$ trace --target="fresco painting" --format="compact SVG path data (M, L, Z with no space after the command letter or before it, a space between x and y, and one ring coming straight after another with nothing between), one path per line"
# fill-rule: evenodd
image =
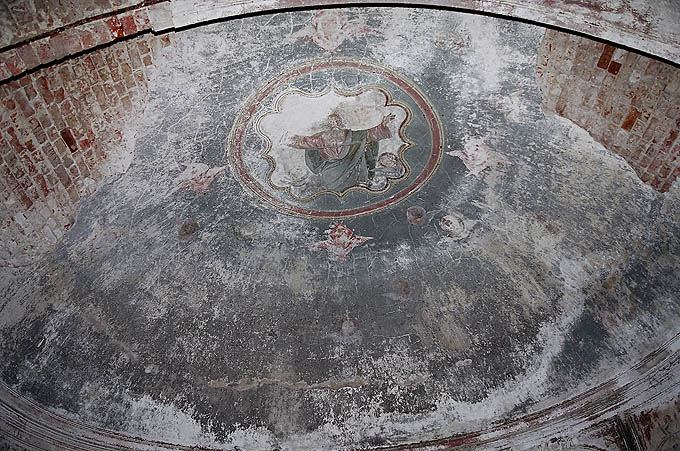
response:
M314 247L327 250L331 256L337 260L341 260L347 257L354 248L374 238L370 237L357 235L352 230L340 222L336 222L332 224L330 229L326 230L327 237L326 240L315 243Z
M203 163L187 163L184 171L175 179L174 184L175 186L168 194L183 190L190 190L194 191L198 194L209 190L210 185L217 176L225 170L225 166L213 167L211 168L207 165Z
M481 175L490 165L491 148L480 138L471 138L466 141L463 149L447 152L445 152L449 155L460 158L462 160L469 172L466 176L472 175L477 178L481 178Z
M248 191L278 209L299 216L336 220L359 216L384 209L402 201L422 187L438 169L443 152L443 132L441 123L430 102L411 81L385 67L364 61L336 58L309 61L292 68L270 81L245 104L232 130L229 153L233 171Z
M323 10L318 12L312 17L311 22L290 36L285 42L293 42L304 39L310 40L328 53L326 54L332 54L346 41L371 32L370 27L362 21L358 20L348 20L346 15L340 10Z
M274 189L285 189L294 200L307 200L323 193L332 193L341 197L351 188L362 188L373 191L388 190L391 181L406 176L407 170L402 154L409 144L405 142L398 131L406 123L409 113L403 105L389 104L389 95L383 88L371 87L354 94L347 94L330 87L321 96L312 96L304 92L286 92L277 103L279 111L264 115L258 123L258 131L272 142L271 148L263 155L271 162L272 170L268 182Z

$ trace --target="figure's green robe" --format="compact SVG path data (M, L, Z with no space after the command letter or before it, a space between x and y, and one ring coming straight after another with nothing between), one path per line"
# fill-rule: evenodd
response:
M340 193L353 186L367 183L374 175L379 145L377 141L368 141L368 130L355 131L349 130L342 146L342 150L336 157L326 159L318 149L305 149L305 160L307 165L312 172L320 176L322 186L326 189Z

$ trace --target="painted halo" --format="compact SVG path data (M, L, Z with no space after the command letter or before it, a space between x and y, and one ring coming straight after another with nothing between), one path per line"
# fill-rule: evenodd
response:
M319 219L344 219L377 212L402 201L424 186L439 166L443 151L443 135L441 122L429 101L414 84L392 70L371 62L333 58L307 62L282 73L251 97L238 116L232 130L229 146L230 161L233 171L246 189L275 208L290 214Z

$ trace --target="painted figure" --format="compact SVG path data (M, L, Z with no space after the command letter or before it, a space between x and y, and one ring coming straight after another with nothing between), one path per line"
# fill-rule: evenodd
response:
M336 113L331 113L328 117L328 129L311 136L292 135L289 145L296 149L305 150L305 162L310 171L320 177L320 181L323 188L341 193L348 188L358 185L369 185L375 174L380 140L391 138L391 134L388 125L395 117L394 113L385 116L380 124L370 129L356 131L347 129L344 125L340 116Z

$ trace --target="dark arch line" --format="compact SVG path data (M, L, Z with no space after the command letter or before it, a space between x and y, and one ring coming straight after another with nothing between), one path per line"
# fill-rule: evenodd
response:
M648 17L641 16L632 10L606 11L609 15L619 18L618 22L601 16L605 0L591 0L590 6L571 9L565 2L550 0L500 0L490 1L468 0L424 0L416 1L372 0L368 1L294 0L278 0L274 2L263 0L225 2L211 11L200 14L188 8L182 9L182 4L189 4L190 0L144 0L138 4L91 16L19 41L0 49L0 58L21 47L42 39L64 33L79 26L116 17L121 14L144 11L150 18L150 27L134 34L112 38L109 42L84 50L69 54L44 64L28 67L0 83L17 79L38 69L58 64L72 57L92 52L124 39L150 32L157 34L183 30L218 22L260 15L329 8L370 7L393 7L432 9L481 15L508 20L512 20L561 31L585 37L662 61L675 67L680 67L680 25L671 26L666 29L654 30L656 34L637 30L648 28L650 23L659 22L664 14L662 9L656 10ZM634 17L630 25L624 23L630 16Z
M331 8L366 7L399 7L447 10L518 21L579 35L617 46L624 49L634 51L676 66L680 66L680 25L676 24L669 30L654 30L658 35L636 30L640 28L647 28L649 23L659 21L665 12L661 9L654 11L648 18L630 10L606 10L605 0L591 0L588 7L582 6L569 9L567 2L551 0L498 0L490 1L468 0L374 0L366 1L348 0L344 1L322 0L279 0L272 2L261 0L252 0L247 2L236 1L232 4L201 16L180 14L172 5L182 3L175 1L161 1L156 8L163 8L173 21L165 24L151 24L154 31L179 30L229 19L282 12ZM603 11L613 16L620 16L618 22L600 16ZM623 22L627 14L634 16L630 26Z

